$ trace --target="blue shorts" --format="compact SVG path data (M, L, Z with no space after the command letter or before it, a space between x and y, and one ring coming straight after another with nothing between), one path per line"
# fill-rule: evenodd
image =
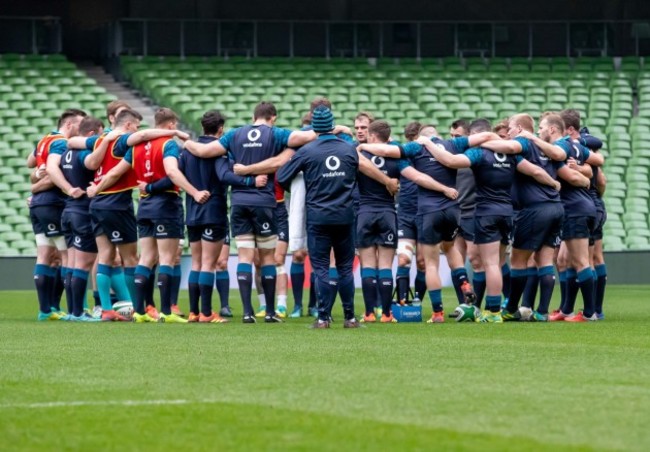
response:
M453 241L457 233L458 229L460 210L456 204L443 210L422 214L420 214L416 217L418 234L418 242L427 245L436 245L444 241L447 242Z
M277 234L277 226L275 220L275 208L269 207L247 206L231 206L231 232L233 237L249 234L260 237L269 237Z
M153 237L156 239L180 239L184 238L184 228L183 223L178 221L178 219L141 219L137 221L138 236L141 238Z
M117 210L97 209L91 208L90 210L93 233L95 237L106 235L109 240L114 244L125 244L137 242L137 228L135 215L131 209L125 210Z
M562 227L561 236L562 240L583 239L591 239L595 226L596 216L564 216Z
M394 211L388 211L384 212L363 212L358 214L356 227L357 229L356 236L358 248L367 248L375 246L379 246L396 249L397 245L397 219Z
M499 241L502 245L508 245L510 241L510 235L512 231L512 216L506 215L489 215L475 217L475 238L474 243L478 245L491 243Z
M68 248L74 248L80 251L88 253L97 253L98 251L95 238L92 227L91 220L91 216L89 212L71 211L64 210L62 218L62 226Z
M398 231L398 239L408 239L412 240L417 241L417 223L416 216L398 215L398 225L397 227Z
M228 225L210 224L208 225L203 225L187 226L189 243L193 243L199 241L216 242L228 239Z
M474 217L466 218L461 217L459 224L459 235L465 240L470 242L474 242L475 221Z
M285 202L278 202L275 209L275 218L278 236L278 240L284 242L288 243L289 239L289 226L288 211Z
M513 230L513 248L523 250L536 251L540 250L543 246L554 247L557 241L561 231L564 213L564 209L561 203L545 203L537 204L519 211L515 218Z
M592 232L591 240L594 242L598 240L603 240L603 228L605 223L607 219L607 212L603 209L597 209L596 217L595 222L595 226Z
M55 237L62 236L63 234L61 223L61 219L64 207L62 206L44 206L30 207L30 219L32 223L32 227L34 234L43 234L47 237Z

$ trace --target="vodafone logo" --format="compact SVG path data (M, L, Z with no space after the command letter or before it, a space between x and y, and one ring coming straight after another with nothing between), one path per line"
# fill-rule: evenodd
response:
M79 236L75 236L74 241L74 243L78 245L79 244L81 243L81 238Z
M212 237L213 233L213 230L209 228L206 228L204 231L204 235L208 237Z
M156 228L157 232L161 233L165 231L165 226L163 225L158 225Z
M507 157L502 153L494 153L495 158L498 162L502 163L506 161Z
M377 156L373 156L371 159L372 163L379 169L384 167L385 163L385 159L382 157Z
M111 234L114 239L116 239L120 238L121 235L119 231L113 231Z
M331 171L334 171L338 169L341 165L340 159L335 156L331 156L326 159L325 164L327 168Z
M51 223L49 225L48 223L47 229L50 231L55 231L56 229L56 225Z
M72 152L68 151L66 154L65 158L65 162L69 164L72 160Z
M247 135L248 140L254 142L258 140L261 136L261 131L257 129L253 129L249 131Z

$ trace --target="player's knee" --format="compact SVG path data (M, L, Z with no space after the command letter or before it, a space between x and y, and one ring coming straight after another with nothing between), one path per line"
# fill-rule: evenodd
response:
M295 263L300 264L304 263L306 256L306 252L303 250L298 250L293 252L292 257L292 262Z

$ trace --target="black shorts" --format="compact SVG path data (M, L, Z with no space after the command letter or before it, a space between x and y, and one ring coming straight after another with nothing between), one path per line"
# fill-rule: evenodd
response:
M62 226L68 248L74 248L80 251L88 253L97 253L98 251L94 234L91 222L91 217L89 212L68 211L64 211L62 218Z
M501 215L475 216L475 238L474 243L478 245L491 243L499 241L502 245L508 245L510 241L510 237L512 230L512 216Z
M376 245L379 246L396 249L397 245L397 220L395 212L388 211L386 212L363 212L358 214L356 226L357 230L356 236L358 248L368 248Z
M91 208L90 210L93 233L95 237L106 235L109 240L114 244L121 244L136 243L138 238L137 233L136 219L132 210L118 210L96 209Z
M251 234L260 237L269 237L277 234L277 226L275 222L275 208L269 207L247 206L231 206L231 235L235 238L242 235Z
M589 239L591 240L592 234L595 228L595 224L596 216L564 216L562 227L561 236L562 240L583 239Z
M210 224L208 225L187 226L189 242L192 243L203 240L209 242L217 242L228 238L228 229L227 225Z
M406 216L398 215L398 239L408 239L412 240L417 241L417 223L416 216Z
M43 234L47 237L55 237L63 235L61 219L64 206L37 206L30 208L30 219L32 223L32 227L34 234Z
M276 204L275 213L275 218L278 236L278 240L284 242L288 243L289 239L289 228L288 211L285 202L280 202Z
M470 242L474 242L475 221L474 217L466 218L461 217L459 224L459 235L465 240Z
M137 222L138 235L140 238L153 237L156 239L180 239L184 238L184 224L177 219L139 219Z
M540 250L543 246L554 247L560 234L562 226L564 211L562 204L558 203L545 203L532 206L519 211L515 218L513 230L513 248L523 250L536 251Z
M416 217L417 225L418 242L428 245L436 245L444 241L447 242L453 241L457 233L459 220L460 210L458 206L452 206L443 210L419 215Z
M594 242L598 240L603 240L603 228L605 223L607 219L607 212L603 209L597 209L595 224L592 234L591 239Z

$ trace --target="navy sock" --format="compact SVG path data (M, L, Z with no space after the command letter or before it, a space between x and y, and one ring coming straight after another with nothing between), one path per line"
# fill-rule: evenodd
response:
M595 311L594 306L595 302L594 295L594 284L593 273L591 267L586 267L577 274L577 279L581 294L582 294L584 304L583 313L584 317L591 317Z
M60 305L61 299L64 289L63 278L61 272L61 267L51 267L48 277L52 279L50 283L50 287L52 292L51 299L51 304L53 308L57 311L61 311Z
M378 292L377 285L378 270L374 268L361 268L362 291L365 307L365 314L368 315L374 312L374 310L377 304L377 296Z
M425 272L417 270L416 276L414 284L414 288L417 296L423 302L426 292L427 292L426 287L426 281Z
M51 306L50 302L51 294L48 285L47 275L49 271L49 266L42 264L36 264L34 271L34 281L38 299L40 312L49 314L51 311Z
M390 316L391 312L392 296L394 287L392 270L389 268L385 269L380 269L378 275L379 276L378 283L383 315Z
M134 279L134 284L136 288L136 296L134 304L134 308L135 312L141 315L145 313L145 303L148 295L149 281L155 277L151 273L151 269L145 266L138 265L135 270Z
M66 296L66 301L69 314L72 313L74 307L72 290L71 285L71 281L73 273L73 269L68 267L62 267L63 283ZM83 306L82 309L83 312Z
M535 301L537 296L537 291L539 283L538 271L536 267L528 267L527 272L528 276L525 289L524 288L523 296L522 305L531 309L534 309L535 305Z
M156 280L156 273L157 265L154 265L151 269L151 275L149 279L146 294L145 301L147 306L155 306L154 295L155 284Z
M267 265L261 267L262 279L262 284L264 291L266 299L266 314L271 316L275 315L275 301L276 289L277 271L275 265Z
M340 295L343 308L344 312L344 318L347 320L354 318L354 298L355 292L354 279L352 274L348 275L350 276L339 278L338 291ZM331 314L331 307L330 312Z
M305 277L304 270L304 264L300 263L292 262L290 268L290 278L292 287L292 291L294 299L294 306L301 308L303 303L303 289Z
M442 294L441 289L433 289L435 290L430 290L428 291L433 311L436 312L442 312L443 308L442 299Z
M173 266L161 265L159 266L158 281L158 287L160 292L160 296L161 310L164 315L171 315L171 281L173 274Z
M316 305L317 300L316 293L316 279L315 274L313 271L310 275L310 282L309 301L308 308L311 309L315 307Z
M397 293L397 297L399 302L409 300L410 272L410 268L405 266L398 266L397 269L396 279Z
M456 294L459 304L465 303L465 298L462 291L461 287L464 282L468 281L468 277L466 269L463 267L455 269L451 270L452 281Z
M220 304L221 308L229 306L230 277L228 271L220 271L216 272L216 287L219 294L220 300Z
M602 314L603 310L603 306L605 290L607 281L607 273L606 264L600 264L595 267L596 280L595 299L595 310L597 314Z
M69 286L72 300L72 314L77 317L82 315L84 306L83 305L84 297L86 292L89 273L86 271L79 269L74 269L71 275Z
M561 295L560 306L559 308L561 312L566 312L564 308L565 308L567 297L567 271L565 270L559 272L559 278Z
M189 308L191 313L198 315L199 311L199 300L200 296L199 277L199 271L191 270L189 274L188 281L188 286Z
M252 287L252 264L240 263L237 267L237 276L239 289L242 302L244 315L254 315L254 313L251 301Z
M511 280L511 275L510 266L506 263L501 267L503 283L502 291L504 298L510 298Z
M485 294L486 288L486 275L484 271L479 272L474 272L473 279L473 285L477 300L475 305L480 308Z
M201 313L205 316L210 316L212 313L212 296L215 278L214 273L210 272L200 272L198 276L198 285L200 289L201 307Z
M573 313L577 296L579 290L579 286L577 280L577 274L574 268L568 268L567 271L567 291L565 304L562 310L563 313L568 314Z
M338 282L339 278L338 271L336 267L330 267L329 270L329 276L330 288L333 292L331 305L333 306L334 303L338 292Z
M513 313L517 311L520 300L526 286L528 277L528 269L512 269L510 273L511 284L510 293L506 307L506 309L509 313Z
M493 313L497 313L500 312L501 306L501 295L492 296L488 295L487 297L486 295L486 309Z
M95 306L101 306L99 291L95 290L93 292L93 297Z
M181 264L173 266L173 272L171 282L171 301L172 305L177 305L178 303L179 294L181 282Z
M540 287L540 300L537 312L541 314L547 314L548 312L555 284L555 275L553 266L548 266L538 269L538 275Z

